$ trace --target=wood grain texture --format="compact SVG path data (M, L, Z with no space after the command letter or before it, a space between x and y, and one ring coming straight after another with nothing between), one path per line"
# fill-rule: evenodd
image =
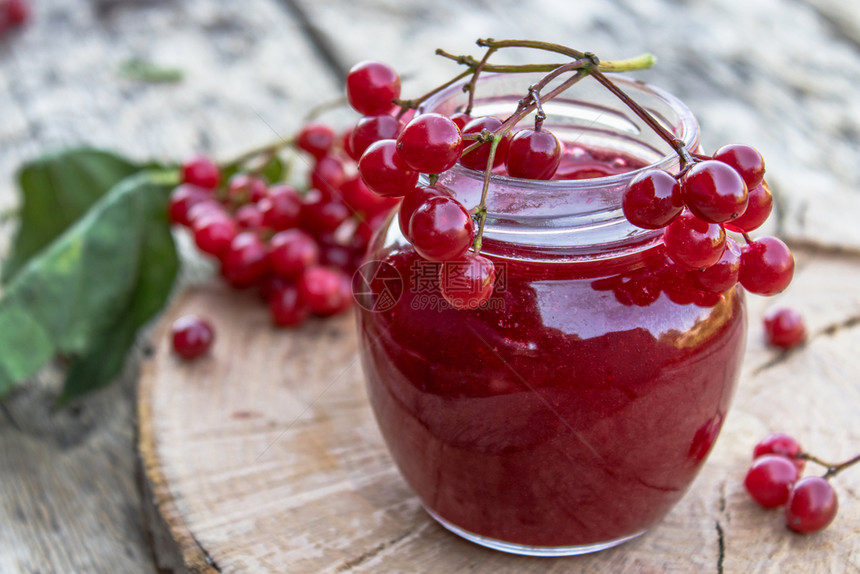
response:
M836 483L842 507L837 522L824 532L803 538L787 531L780 513L759 509L741 486L754 443L770 431L789 430L811 451L833 459L845 459L859 450L860 360L851 350L860 344L860 294L853 287L860 278L857 258L802 250L799 257L801 267L790 294L774 301L751 298L751 333L742 380L721 437L707 465L689 493L659 526L637 541L595 555L562 559L537 559L504 555L461 540L434 523L399 476L377 431L365 396L351 316L315 322L297 331L278 331L270 326L264 309L250 299L213 285L183 293L165 315L152 341L156 352L144 364L139 393L140 452L153 496L149 501L174 539L173 551L186 559L174 572L571 572L690 572L836 572L860 568L860 474L841 474ZM803 349L783 354L764 348L759 319L766 305L790 303L807 315L812 336ZM213 353L199 362L182 362L171 353L165 332L172 319L187 313L206 313L220 335Z

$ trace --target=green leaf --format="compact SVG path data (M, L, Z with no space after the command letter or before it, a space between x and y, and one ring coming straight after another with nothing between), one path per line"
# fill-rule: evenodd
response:
M61 398L62 402L103 385L118 374L138 329L165 304L178 270L178 260L165 209L170 190L175 183L175 176L165 177L164 172L142 172L120 182L64 233L23 267L9 284L0 299L0 397L33 374L57 353L74 357Z
M174 83L181 82L184 77L183 71L177 68L172 68L160 66L146 60L136 59L133 58L126 61L120 66L119 73L121 76L132 80L151 83Z
M281 179L284 173L284 166L281 160L277 157L274 157L268 161L261 171L261 175L271 184L278 183Z
M8 282L28 260L46 246L86 212L89 207L119 181L139 171L142 167L111 153L93 149L76 149L46 156L23 166L19 174L19 181L22 197L19 228L10 255L3 268L3 281Z

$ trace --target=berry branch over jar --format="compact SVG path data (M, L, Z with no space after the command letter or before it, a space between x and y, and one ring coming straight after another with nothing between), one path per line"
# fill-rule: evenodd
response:
M737 144L722 146L711 157L686 148L686 144L606 74L650 68L655 59L648 54L621 61L601 61L596 55L560 45L541 41L480 39L476 44L486 49L481 58L438 50L437 54L469 69L415 99L400 99L400 80L395 71L381 62L363 62L354 67L347 82L347 96L359 113L374 112L358 121L354 133L361 133L364 151L359 161L359 174L370 189L384 196L410 198L427 185L434 187L440 175L458 165L483 172L482 196L471 212L472 224L459 223L457 241L472 233L470 254L480 256L488 216L487 202L493 176L502 175L523 179L545 180L565 178L558 171L565 144L543 125L547 116L545 105L589 76L611 93L680 158L677 174L654 169L642 171L629 185L622 200L624 214L632 224L648 229L664 229L665 251L692 282L708 293L721 294L739 282L750 292L769 296L785 290L794 273L794 258L783 242L773 237L751 238L749 232L763 224L773 208L772 194L764 178L764 160L753 147ZM545 74L523 90L523 95L509 115L472 117L479 78L483 73L514 74ZM465 106L449 117L421 112L423 102L459 82L469 97ZM442 217L431 222L423 221L413 232L410 220L400 224L420 252L429 253L428 244L454 235L434 232L433 225L452 226L452 220ZM501 50L522 49L565 56L570 61L532 64L498 64L492 60ZM374 141L366 145L367 125L392 125ZM465 255L456 245L440 246L435 252L455 254L453 261ZM369 70L374 70L373 78L386 78L387 85L365 81ZM534 129L518 127L530 114L534 114ZM414 217L419 210L400 211L400 217ZM597 177L610 174L598 171L577 177ZM379 101L379 94L397 94L387 101ZM743 248L726 233L737 232ZM417 174L424 174L426 181L419 183ZM450 300L451 304L462 309L461 303Z

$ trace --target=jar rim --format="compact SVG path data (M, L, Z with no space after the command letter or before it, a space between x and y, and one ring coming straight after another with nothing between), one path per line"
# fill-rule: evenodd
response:
M617 109L603 106L596 99L570 98L583 92L575 87L550 102L559 110L566 106L593 107L630 124L611 136L617 139L622 136L650 151L651 161L640 158L647 165L618 174L585 179L531 180L496 174L491 175L484 239L485 251L497 244L536 247L539 252L551 253L586 254L590 259L602 252L607 256L617 256L620 252L639 251L660 242L663 230L646 230L633 226L626 219L621 208L621 194L629 181L644 170L661 169L675 174L681 169L678 155L671 149L655 158L660 153L653 145L645 145L645 139L657 137L627 108L617 104ZM658 87L615 74L608 74L618 86L651 111L668 130L684 142L689 152L697 152L699 145L699 125L691 110L676 96ZM477 206L485 173L457 165L440 176L437 184L449 190L469 209ZM449 115L465 102L464 79L430 97L418 108L417 113L438 112ZM522 97L522 93L507 93L490 97L483 94L475 99L476 110L488 101L509 103ZM487 74L479 77L479 85L485 86L484 92L503 84L512 74ZM517 86L534 84L543 74L517 74ZM598 97L614 97L606 89L599 85ZM512 199L518 193L520 201ZM507 191L509 198L501 199Z
M687 105L672 93L651 84L614 73L604 73L615 83L621 87L631 87L654 96L678 113L680 133L675 135L683 141L690 152L695 152L699 144L699 127L697 119ZM678 155L670 149L661 159L640 168L623 173L601 177L577 180L535 180L516 178L499 174L492 174L490 179L519 186L537 184L543 187L594 187L594 181L600 185L616 183L632 179L636 174L649 169L669 169L678 164ZM468 82L468 78L455 83L424 101L416 110L418 114L432 112L443 102L452 96L462 94L463 88ZM465 167L457 163L450 169L465 176L483 178L483 172ZM483 73L479 79L481 83L510 75L501 73ZM541 77L541 73L517 74L524 78Z

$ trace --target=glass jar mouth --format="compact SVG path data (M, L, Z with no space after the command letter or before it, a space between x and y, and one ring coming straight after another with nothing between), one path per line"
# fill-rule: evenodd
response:
M617 256L621 252L638 251L659 242L662 231L640 229L628 223L621 208L622 193L631 179L644 170L657 168L676 174L680 168L678 155L625 105L596 81L586 78L565 93L544 105L547 116L544 126L565 142L566 150L602 150L637 160L636 167L622 173L585 179L527 180L496 174L491 175L484 240L485 250L508 246L570 256L586 254L593 259L596 255ZM697 152L699 145L698 122L687 106L672 94L648 84L611 74L614 82L654 116L664 127L684 142L689 152ZM503 119L510 115L525 92L524 87L536 82L543 74L485 74L480 77L472 116L495 115ZM450 192L470 210L479 204L484 173L458 165L440 175L437 186ZM435 112L450 115L465 108L469 96L462 91L464 80L432 96L419 108L418 113ZM524 128L534 120L532 115L519 124Z

